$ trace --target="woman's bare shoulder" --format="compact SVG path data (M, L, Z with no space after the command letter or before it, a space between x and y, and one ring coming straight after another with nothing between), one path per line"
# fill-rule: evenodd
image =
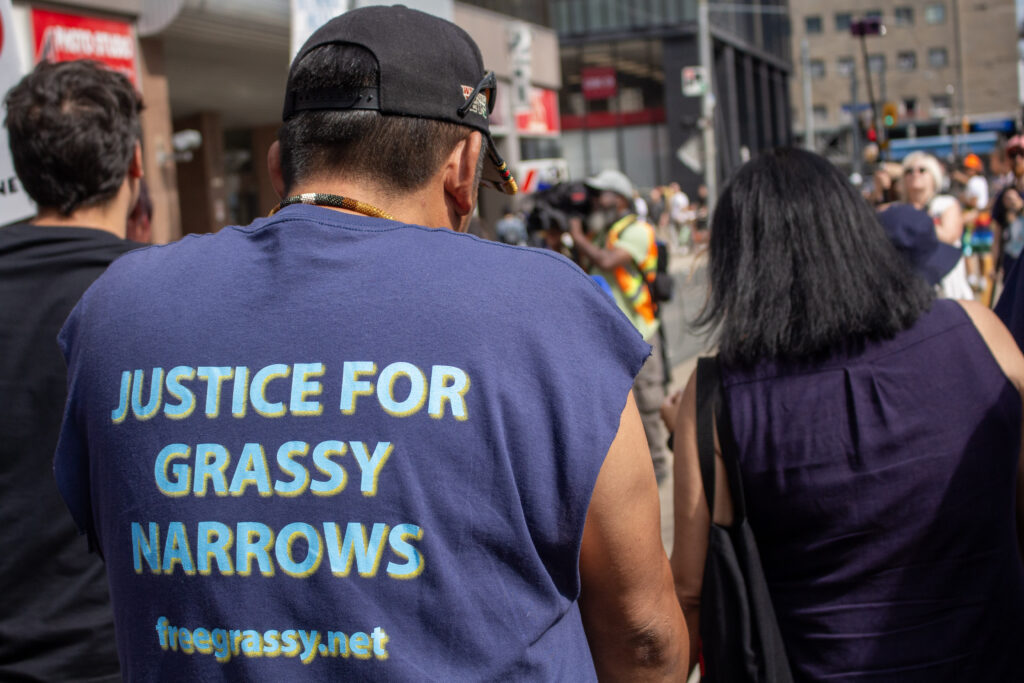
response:
M1004 373L1024 396L1024 356L1009 331L993 311L977 301L957 301L970 318Z

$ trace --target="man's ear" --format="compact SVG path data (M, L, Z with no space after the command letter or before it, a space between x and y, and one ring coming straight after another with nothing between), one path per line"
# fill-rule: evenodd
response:
M477 169L478 160L483 151L483 140L481 132L473 131L466 139L457 144L444 165L443 178L445 194L449 201L449 209L460 217L472 214L476 204L478 187Z
M141 179L144 175L144 169L141 143L136 140L128 172L128 177L136 179Z
M275 191L279 197L284 198L286 189L281 167L281 158L279 141L275 140L271 145L268 151L267 160L269 174L271 183Z

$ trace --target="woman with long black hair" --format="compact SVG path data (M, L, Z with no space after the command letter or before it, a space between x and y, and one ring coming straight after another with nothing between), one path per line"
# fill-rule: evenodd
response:
M1024 358L999 320L980 304L934 299L925 281L914 274L891 245L871 209L831 164L810 152L786 149L766 153L742 167L725 189L714 214L710 242L710 299L698 323L717 331L723 399L731 421L747 509L791 667L797 680L1001 681L1024 680L1024 575L1018 533ZM676 419L674 575L692 638L699 633L699 602L711 520L698 468L694 380L691 376ZM732 512L718 442L714 523L729 525Z

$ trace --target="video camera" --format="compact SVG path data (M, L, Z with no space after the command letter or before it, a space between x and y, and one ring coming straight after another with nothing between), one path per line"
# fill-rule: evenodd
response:
M546 231L567 232L569 227L569 218L574 217L584 218L591 210L591 191L583 182L564 182L533 194L534 205L527 218L527 232L532 235L538 232Z

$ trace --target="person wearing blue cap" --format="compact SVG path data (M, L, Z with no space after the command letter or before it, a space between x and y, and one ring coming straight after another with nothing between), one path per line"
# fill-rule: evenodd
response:
M933 220L927 213L908 204L894 204L877 215L891 242L917 273L933 287L938 287L945 276L952 271L962 257L962 252L954 246L940 241L936 233Z
M592 281L570 261L549 252L480 240L465 233L482 184L509 194L517 188L488 131L497 85L470 36L450 22L405 7L367 7L346 12L318 29L299 52L288 76L279 138L268 154L269 173L283 200L269 218L133 253L94 285L68 319L60 338L68 363L70 393L55 465L58 484L78 524L107 560L123 674L127 680L507 680L682 679L686 662L687 636L661 537L657 484L630 386L651 348Z

